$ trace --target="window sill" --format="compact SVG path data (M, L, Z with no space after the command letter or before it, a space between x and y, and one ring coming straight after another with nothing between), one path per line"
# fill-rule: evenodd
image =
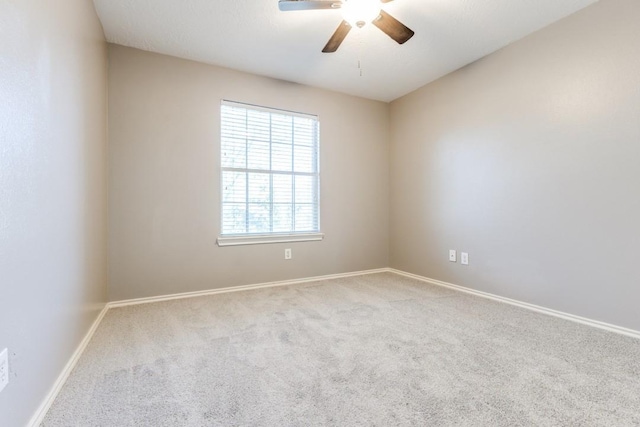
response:
M217 243L219 247L232 246L281 243L313 241L321 241L324 237L324 233L308 233L306 234L295 234L273 235L238 236L220 237L217 238Z

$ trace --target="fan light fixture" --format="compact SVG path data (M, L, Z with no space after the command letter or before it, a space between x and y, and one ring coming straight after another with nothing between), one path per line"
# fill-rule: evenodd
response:
M381 8L381 3L387 3L394 0L278 0L278 6L281 11L294 11L313 10L342 9L343 19L323 49L322 53L332 53L336 51L354 26L360 28L369 22L378 28L399 44L403 44L413 37L414 32Z
M348 22L352 26L362 28L366 23L371 22L380 15L381 8L378 0L344 0L341 9L344 20Z

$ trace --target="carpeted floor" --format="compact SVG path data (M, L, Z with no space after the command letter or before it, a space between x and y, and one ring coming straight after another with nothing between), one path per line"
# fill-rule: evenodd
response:
M385 273L289 286L193 298L111 309L46 417L43 426L301 426L329 425L352 426L530 426L621 426L640 425L640 340L634 339L427 284L389 273Z

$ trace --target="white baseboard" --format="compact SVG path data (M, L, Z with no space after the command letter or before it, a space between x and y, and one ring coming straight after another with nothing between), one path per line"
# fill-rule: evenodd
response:
M437 280L390 268L389 267L388 271L396 274L415 279L438 286L444 287L469 294L516 306L533 311L556 317L594 327L600 329L624 335L638 339L640 339L640 331L636 331L631 329L574 315L524 302L492 294Z
M27 425L30 427L39 427L58 394L64 385L70 374L80 358L108 310L112 308L179 299L233 292L305 283L317 281L350 277L378 273L388 272L389 268L382 268L355 272L336 274L290 280L222 288L202 291L182 293L162 296L127 300L111 302L107 303L96 319L57 379L50 391Z
M31 427L39 427L58 394L62 388L87 346L105 315L109 307L105 305L80 343L56 380L53 386L27 425Z
M39 427L51 406L91 339L107 311L112 308L202 296L267 288L349 277L388 272L419 280L431 284L508 304L601 329L635 338L640 339L640 332L634 330L589 319L496 295L421 276L391 268L382 268L378 269L313 277L291 280L264 283L192 292L145 298L118 301L107 303L96 319L57 379L52 388L28 424L31 427Z
M126 300L117 301L108 303L108 308L113 308L164 301L224 293L235 292L274 287L291 285L326 280L343 278L377 273L388 272L388 268L377 269L353 272L320 276L298 279L263 283L229 287L200 291L173 294L161 296Z

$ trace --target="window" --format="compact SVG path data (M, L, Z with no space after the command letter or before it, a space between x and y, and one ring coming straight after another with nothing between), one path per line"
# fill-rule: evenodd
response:
M272 109L227 101L223 101L221 108L221 129L222 235L218 240L219 246L242 244L308 240L319 240L323 238L319 231L319 125L317 116Z

